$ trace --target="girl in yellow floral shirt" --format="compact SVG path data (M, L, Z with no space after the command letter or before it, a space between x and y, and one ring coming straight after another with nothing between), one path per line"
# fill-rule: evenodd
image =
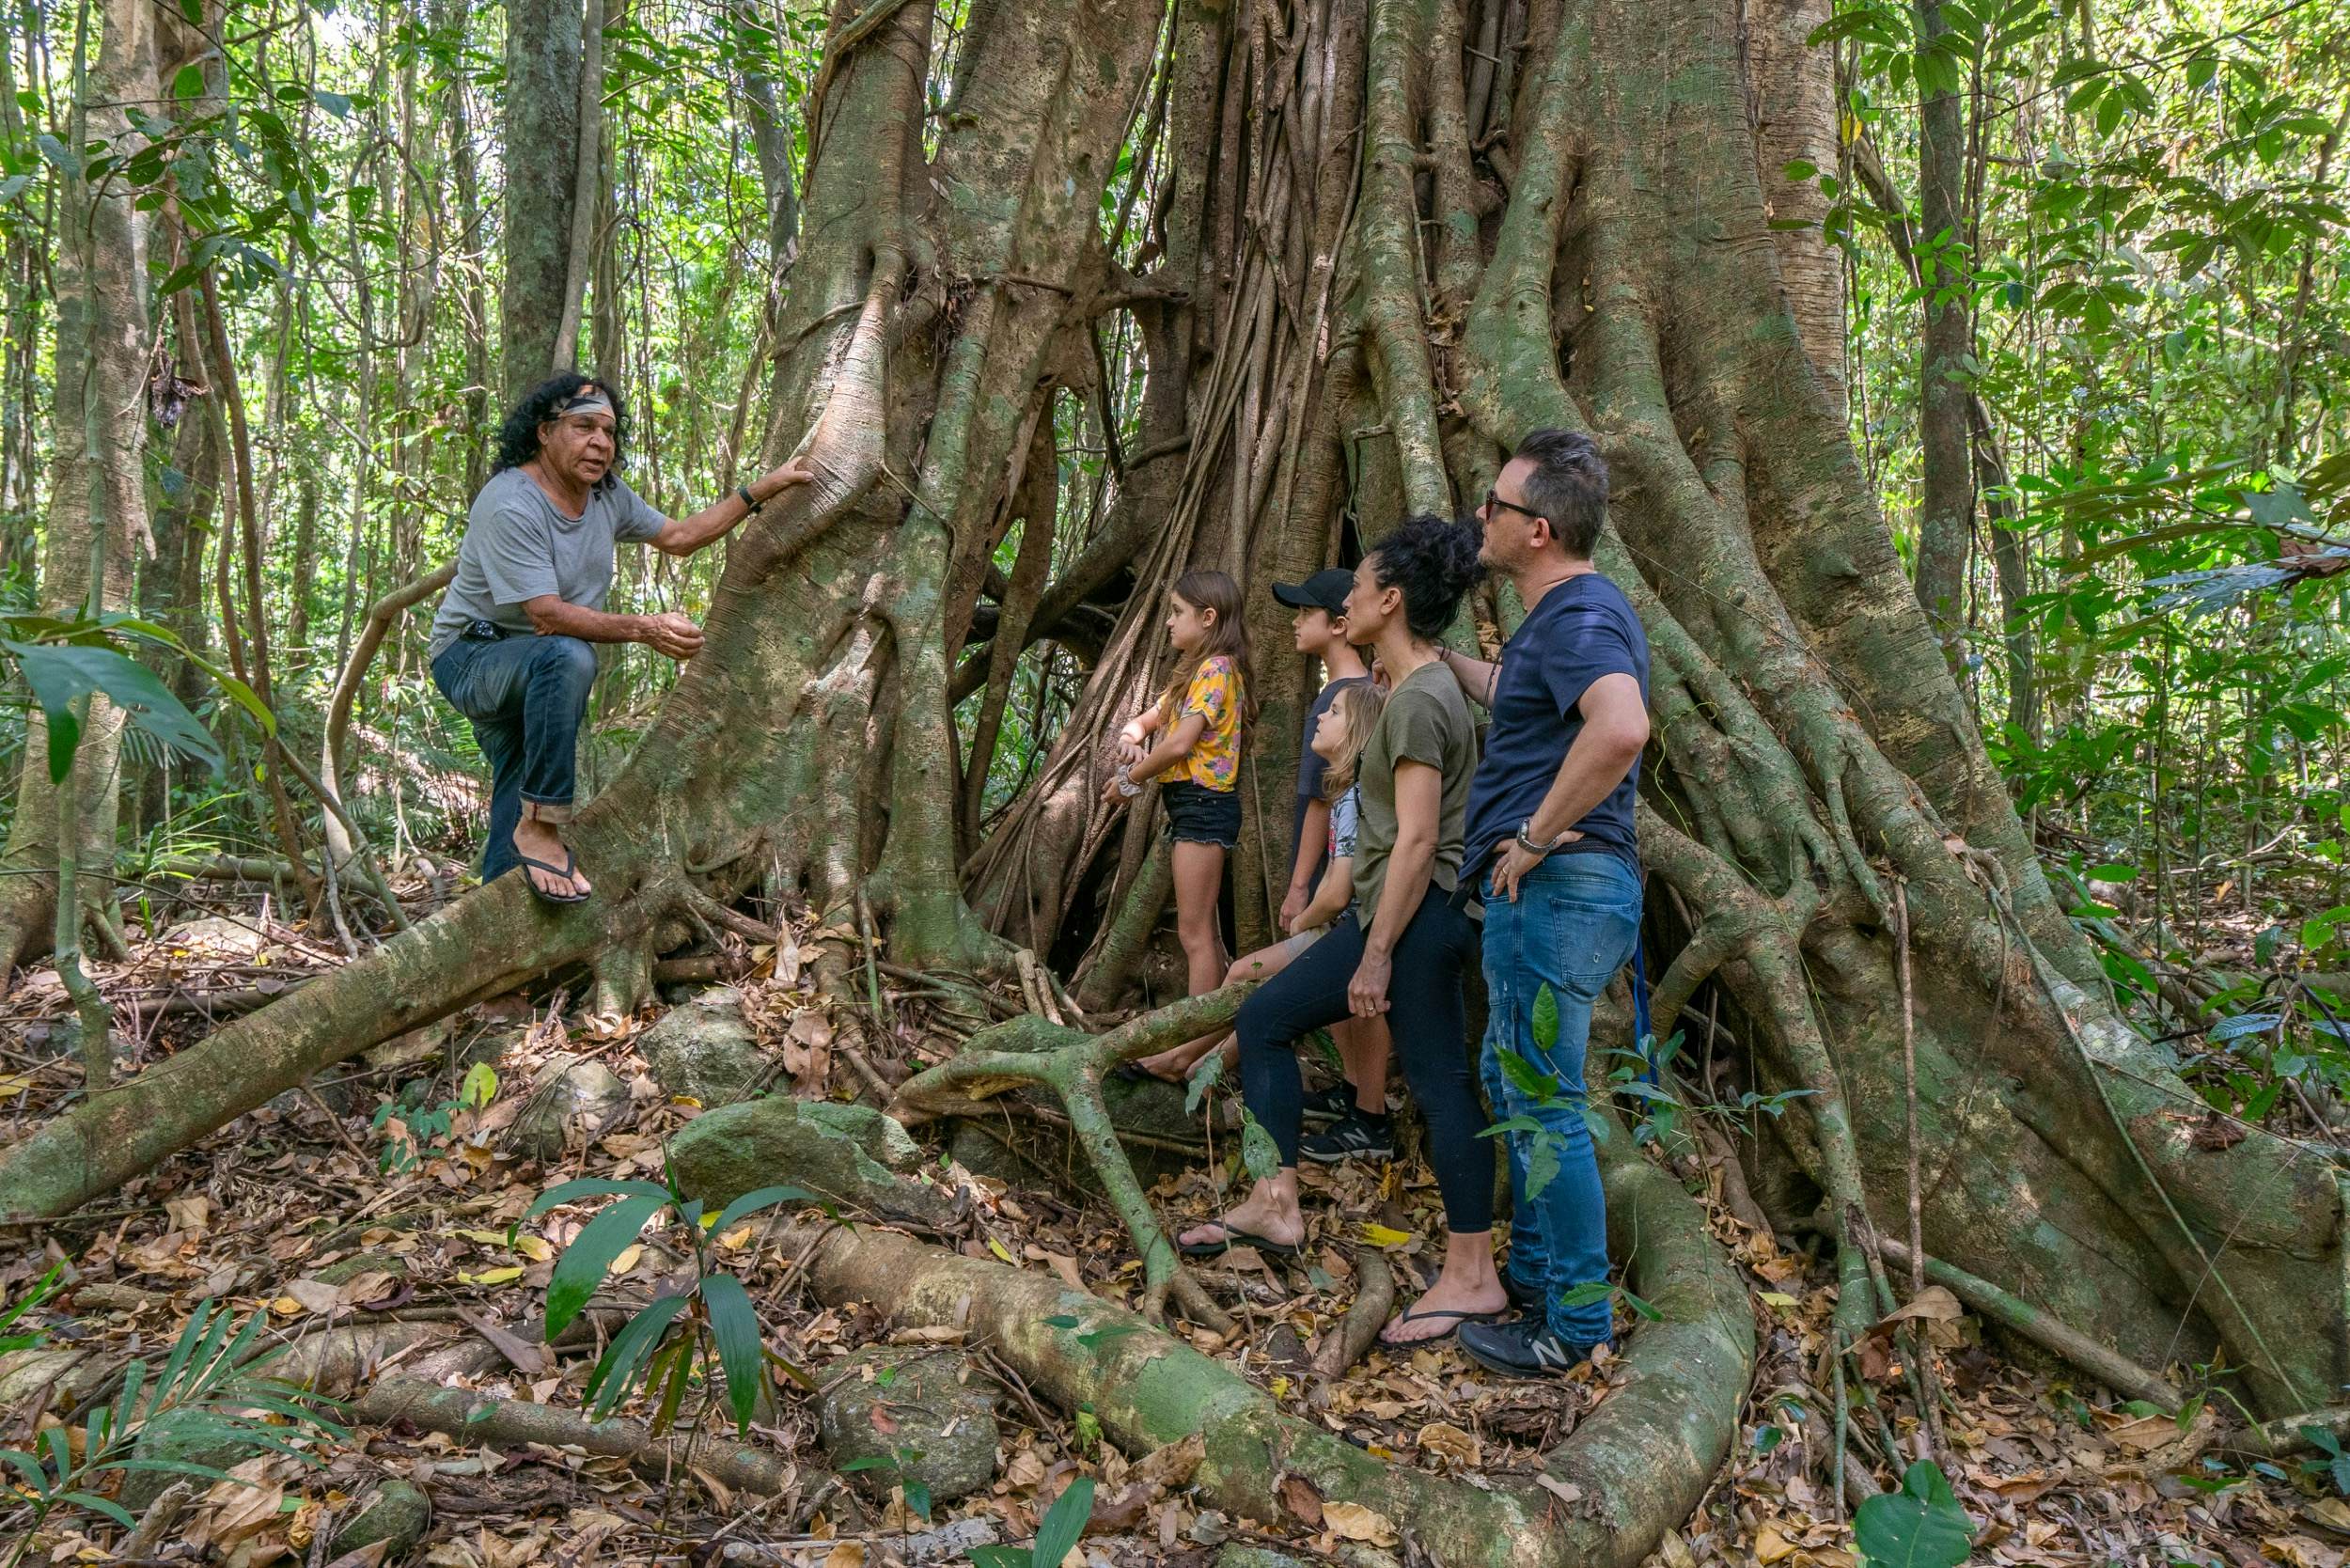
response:
M1186 957L1190 995L1205 993L1219 984L1227 964L1218 923L1218 907L1226 854L1236 847L1242 820L1237 788L1242 732L1253 711L1248 695L1249 657L1237 583L1221 572L1194 570L1172 585L1167 626L1170 641L1183 655L1159 702L1126 724L1119 733L1120 765L1104 787L1104 797L1114 800L1138 792L1142 782L1155 778L1163 784L1180 936Z

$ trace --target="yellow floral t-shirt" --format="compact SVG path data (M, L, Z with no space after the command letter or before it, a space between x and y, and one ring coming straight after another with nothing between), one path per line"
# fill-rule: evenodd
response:
M1220 654L1202 661L1193 676L1174 722L1197 713L1206 718L1206 729L1187 755L1161 776L1162 782L1187 781L1219 792L1236 789L1240 751L1240 735L1245 699L1243 682L1235 660Z

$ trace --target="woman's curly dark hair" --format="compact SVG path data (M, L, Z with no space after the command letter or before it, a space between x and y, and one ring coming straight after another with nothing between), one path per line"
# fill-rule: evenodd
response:
M584 388L596 387L611 401L615 422L613 463L595 486L599 491L611 484L623 465L630 419L621 394L603 382L575 371L565 371L550 377L533 387L505 417L499 431L494 473L517 467L538 457L540 449L540 430Z
M1434 642L1450 625L1462 598L1481 574L1478 534L1472 526L1431 514L1411 517L1377 545L1372 553L1374 577L1382 588L1401 588L1407 626L1416 636Z

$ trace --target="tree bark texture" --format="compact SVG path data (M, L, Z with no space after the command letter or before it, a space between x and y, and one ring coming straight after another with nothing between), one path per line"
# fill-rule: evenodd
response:
M1919 107L1919 229L1915 237L1925 319L1919 362L1921 477L1915 573L1916 594L1954 672L1963 669L1966 656L1966 580L1973 541L1974 478L1968 422L1972 326L1968 227L1963 221L1966 152L1963 99L1954 88L1926 93ZM1939 0L1917 0L1912 11L1922 55L1949 32Z
M137 192L120 178L63 180L55 274L57 314L54 442L39 602L44 612L71 618L90 604L95 572L98 608L121 611L133 603L138 545L149 540L144 465L148 436L147 382L152 347L148 255L152 218L133 209ZM85 138L126 158L148 143L132 126L129 109L157 102L163 78L186 54L191 31L135 0L107 0L95 21L98 42L74 115ZM50 944L56 895L58 810L47 766L46 724L37 708L30 712L8 845L0 867L0 975ZM80 899L86 905L111 899L119 794L122 714L101 696L91 698L73 773Z
M581 0L509 0L505 8L507 32L504 94L504 272L501 298L500 401L493 419L550 373L564 317L572 250L573 211L579 166L582 33Z
M1132 955L1130 909L1164 895L1151 824L1098 802L1102 743L1164 677L1163 585L1189 563L1237 568L1252 586L1332 558L1349 518L1372 541L1405 510L1480 494L1509 447L1539 425L1590 431L1608 456L1617 499L1599 559L1641 612L1653 648L1653 732L1641 829L1658 933L1657 1034L1707 997L1753 1049L1758 1090L1805 1090L1769 1134L1841 1244L1852 1309L1874 1315L1863 1258L1878 1223L1899 1233L1910 1159L1896 930L1909 933L1925 1249L2157 1370L2223 1353L2255 1409L2315 1408L2343 1380L2342 1201L2323 1158L2265 1134L2217 1151L2194 1143L2201 1105L2109 1005L2094 959L2050 893L1810 358L1765 223L1740 13L1729 0L1665 9L1623 0L1553 0L1526 7L1521 47L1483 58L1488 0L1179 6L1170 26L1148 0L988 0L971 8L927 157L922 114L937 18L926 2L839 4L810 103L801 247L778 320L763 460L805 454L816 475L731 541L706 636L623 773L573 825L597 899L557 913L507 878L39 1131L0 1157L0 1212L54 1215L97 1195L329 1062L529 974L586 963L612 1006L641 999L652 955L684 940L688 911L758 882L821 913L820 976L853 973L868 910L895 964L1010 972L1012 946ZM1057 390L1090 387L1094 326L1121 310L1138 328L1148 376L1118 495L1043 582L992 561L1012 519L1045 503L1022 478ZM994 637L1067 640L1089 672L1063 733L967 861L956 850L970 814L950 703L995 678ZM1252 621L1268 713L1243 787L1253 838L1286 841L1289 778L1277 750L1306 681L1269 616ZM1122 143L1159 137L1126 262L1100 238ZM1260 924L1280 889L1241 865L1233 902ZM1099 969L1085 1006L1119 999Z

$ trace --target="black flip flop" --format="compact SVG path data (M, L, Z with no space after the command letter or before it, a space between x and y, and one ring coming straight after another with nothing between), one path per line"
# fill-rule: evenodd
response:
M558 905L570 905L588 902L591 895L588 893L556 894L548 890L527 875L527 870L533 869L569 880L575 874L576 865L575 856L567 849L565 865L560 868L526 855L518 855L519 864L525 869L525 881L532 894L542 902Z
M1109 1074L1113 1079L1130 1082L1167 1082L1140 1066L1136 1060L1119 1063Z
M1434 1309L1424 1312L1408 1309L1393 1322L1398 1325L1417 1321L1452 1320L1451 1325L1440 1333L1406 1341L1387 1340L1384 1326L1377 1340L1378 1344L1392 1350L1407 1350L1438 1343L1453 1337L1463 1323L1489 1323L1498 1321L1503 1314L1496 1311Z
M1300 1249L1295 1246L1277 1242L1239 1229L1220 1220L1208 1222L1221 1228L1225 1233L1220 1240L1187 1244L1178 1243L1178 1250L1187 1257L1209 1258L1220 1256L1236 1247L1251 1247L1262 1252L1287 1258L1296 1256Z

